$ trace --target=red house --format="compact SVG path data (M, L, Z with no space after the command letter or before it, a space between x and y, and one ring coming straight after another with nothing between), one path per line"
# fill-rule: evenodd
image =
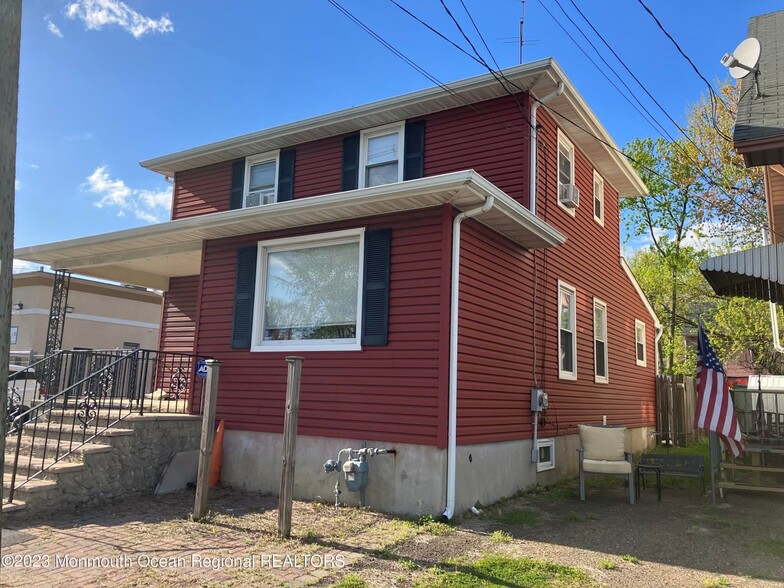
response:
M377 446L397 449L396 455L372 458L366 501L373 508L396 512L452 514L480 502L489 503L534 483L548 483L576 470L577 423L606 421L629 427L631 447L644 448L655 423L656 319L619 252L619 198L644 195L645 186L552 58L504 70L505 77L521 91L510 94L489 74L353 108L144 161L142 166L175 179L171 222L17 250L14 256L87 275L165 290L160 349L206 355L222 360L217 417L226 421L222 481L237 487L278 492L287 354L304 356L294 492L303 497L330 499L335 477L323 474L322 464L344 447ZM532 412L532 388L542 388L549 398L546 412Z

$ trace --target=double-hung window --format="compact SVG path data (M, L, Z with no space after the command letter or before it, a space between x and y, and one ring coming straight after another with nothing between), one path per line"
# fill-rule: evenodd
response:
M646 332L646 327L645 323L639 320L635 320L635 342L636 364L643 367L647 366Z
M363 188L393 183L403 181L403 164L402 155L404 151L404 124L400 123L363 131L361 135L359 187Z
M575 157L575 153L573 145L559 129L558 134L558 202L560 207L564 209L574 217L576 209L565 206L561 201L561 194L564 186L575 184L575 170L574 165Z
M364 230L356 229L312 236L260 241L257 274L257 294L255 301L252 347L254 351L281 351L311 349L334 350L349 350L360 349L361 320Z
M594 349L595 371L595 382L600 383L608 383L609 379L608 374L608 357L607 334L607 305L598 299L594 299Z
M278 152L271 152L252 157L246 159L244 199L244 207L250 207L274 203L276 199L278 176Z
M558 321L559 327L558 334L559 356L559 378L577 380L576 351L576 290L569 285L559 282L558 287Z
M593 180L594 212L594 220L599 224L603 226L604 224L604 180L594 169Z

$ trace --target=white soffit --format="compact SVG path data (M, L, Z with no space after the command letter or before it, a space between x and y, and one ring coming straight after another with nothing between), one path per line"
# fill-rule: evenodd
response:
M201 253L203 241L335 222L451 204L459 210L466 210L482 205L489 195L494 197L495 207L475 220L528 249L551 247L564 243L565 237L501 190L474 171L469 170L381 186L300 199L257 207L215 213L110 233L65 241L19 248L14 251L14 257L83 275L125 282L158 289L167 290L169 278L199 274L201 269Z

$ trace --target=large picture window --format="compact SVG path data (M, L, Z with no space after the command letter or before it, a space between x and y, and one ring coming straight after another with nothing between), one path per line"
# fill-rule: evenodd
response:
M253 350L300 350L306 348L345 350L360 349L361 317L361 295L363 248L363 233L360 229L321 235L259 242L256 307L254 311L255 322L253 337Z
M558 315L559 329L558 333L559 355L559 378L577 380L576 355L576 292L574 288L563 283L559 282L558 289Z

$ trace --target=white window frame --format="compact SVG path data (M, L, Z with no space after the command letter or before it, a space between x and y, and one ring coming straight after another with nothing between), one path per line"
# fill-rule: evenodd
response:
M570 175L572 183L576 186L575 167L575 149L573 144L562 131L558 128L557 139L557 149L556 153L557 157L557 190L556 199L558 206L572 216L576 216L576 208L570 208L562 204L560 198L560 193L562 184L560 177L561 167L560 156L561 146L563 145L567 147L571 154L570 163Z
M637 366L647 367L647 333L646 324L642 321L635 319L635 328L634 332L635 336L635 342L634 351ZM642 327L642 337L643 359L640 361L637 351L637 347L640 342L638 338L639 327Z
M280 150L276 150L252 156L246 158L245 165L245 169L243 193L243 208L248 208L247 203L247 199L249 194L250 178L250 171L252 166L261 163L271 161L275 161L275 181L273 189L274 191L274 202L277 202L278 194L279 170L279 158Z
M593 218L600 226L604 226L605 208L604 190L605 186L604 179L594 169L593 176ZM596 209L596 203L597 199L601 204L601 216L597 217L595 213ZM601 187L601 191L597 194L596 186L598 181Z
M593 309L594 313L593 318L594 364L594 369L595 383L600 383L605 384L609 383L609 357L607 332L608 316L608 309L607 304L598 298L594 298L593 303ZM597 368L596 346L595 313L597 307L602 308L604 320L602 325L604 346L604 358L605 376L599 376Z
M558 373L559 379L570 380L577 380L577 348L576 344L577 334L576 307L577 292L575 288L559 280L558 285L557 308L557 322L556 324L558 332L557 341L558 345L557 349ZM572 339L573 371L569 372L562 369L562 364L560 355L561 345L561 291L568 291L572 296L571 298L572 302L570 311Z
M368 145L369 139L397 132L399 140L398 149L398 177L397 182L402 182L404 177L403 166L404 168L405 122L400 122L364 130L360 134L360 146L359 167L358 188L366 188L366 172L368 152Z
M258 352L302 351L361 351L361 342L363 307L364 267L364 228L354 229L311 235L269 240L258 242L257 269L254 302L254 313L251 351ZM271 252L320 247L351 242L358 242L358 277L356 335L353 341L338 339L327 339L272 341L263 341L264 316L266 304L267 257Z
M540 472L555 469L555 438L544 438L542 439L538 439L537 444L537 472ZM550 451L550 460L545 462L539 461L540 455L540 449L544 447L549 447Z

